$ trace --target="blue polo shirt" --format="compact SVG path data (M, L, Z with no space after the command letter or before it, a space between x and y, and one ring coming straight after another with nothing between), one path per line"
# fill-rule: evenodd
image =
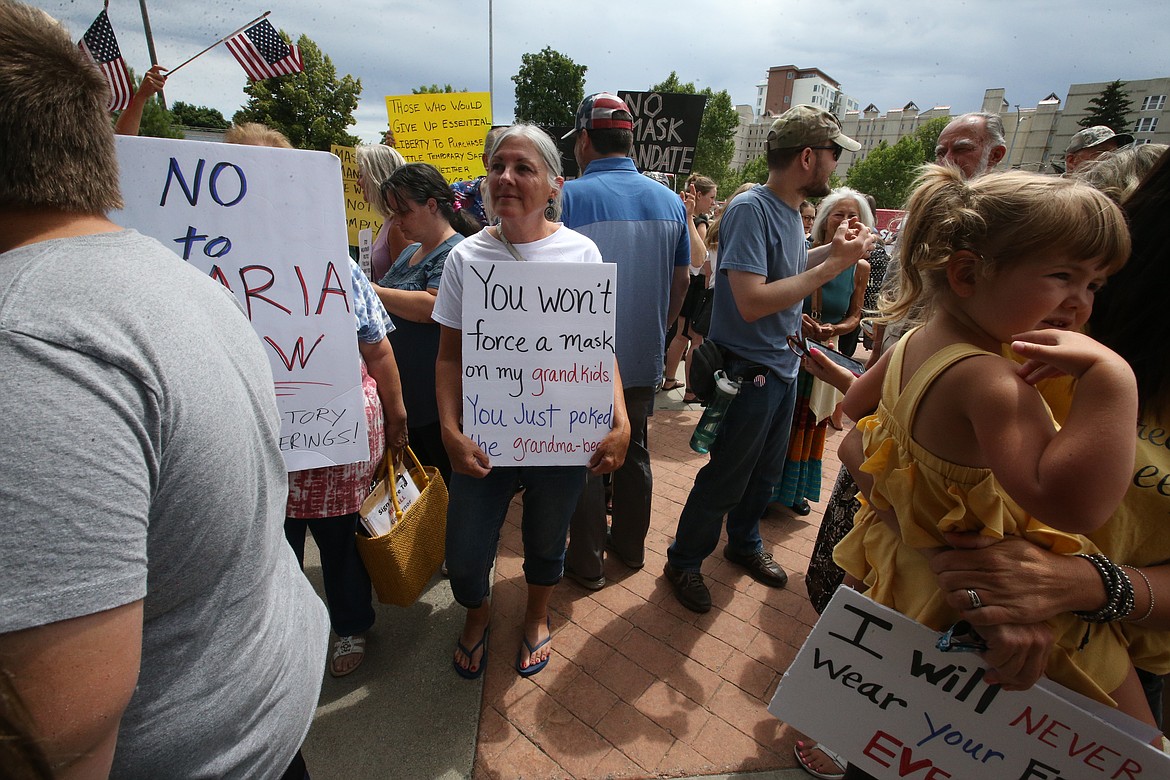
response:
M763 276L768 282L797 275L807 267L807 248L800 214L764 186L758 185L738 196L726 208L721 219L719 240L718 272L722 275L731 270L745 271ZM800 332L801 305L799 301L789 308L749 323L741 316L726 278L719 278L714 286L712 318L709 338L743 358L766 366L782 378L796 379L800 359L787 347L786 336Z
M624 387L651 387L661 382L667 311L674 268L690 264L690 249L685 210L679 197L662 185L638 173L632 158L609 157L591 161L581 178L565 183L563 191L563 224L591 238L599 248L605 262L617 264L616 299L616 353Z

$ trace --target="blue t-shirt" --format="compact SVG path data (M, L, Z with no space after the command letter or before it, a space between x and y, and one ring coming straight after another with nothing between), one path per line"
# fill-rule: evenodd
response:
M434 322L418 323L400 317L396 329L389 337L399 369L402 392L410 428L420 428L438 421L434 367L437 359L441 326ZM379 283L383 287L409 291L422 291L439 288L446 258L451 249L463 239L463 235L455 234L441 243L414 266L408 264L421 244L414 243L406 247Z
M662 379L664 342L671 285L675 267L690 265L690 244L685 211L678 196L662 185L638 173L631 158L599 158L588 165L582 177L566 183L563 192L563 223L595 241L605 262L617 264L616 353L624 387L651 387Z
M764 276L768 282L803 273L807 265L807 250L800 212L786 204L764 186L758 185L738 196L726 208L721 218L718 271L724 274L729 270L744 271ZM715 283L710 338L742 358L764 365L783 378L795 379L800 361L787 346L786 336L800 332L801 302L794 303L791 307L749 323L742 318L726 278Z

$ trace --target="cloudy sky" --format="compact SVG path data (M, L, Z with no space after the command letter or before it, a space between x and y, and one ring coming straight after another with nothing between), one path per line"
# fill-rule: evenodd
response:
M494 0L494 121L503 124L513 117L515 75L523 54L550 46L587 67L586 92L646 89L675 70L682 80L729 91L734 103L754 103L755 85L771 66L820 67L864 106L872 102L883 111L913 101L922 109L948 104L956 113L979 109L985 88L1005 87L1007 100L1030 108L1053 91L1064 100L1069 84L1170 76L1170 63L1165 56L1170 4L1091 0L1007 0L856 2L849 0L799 4L780 0L643 0L625 3L566 4L534 0ZM488 0L351 0L347 4L307 0L286 0L268 5L249 5L238 0L147 0L159 62L173 66L268 9L274 25L296 37L306 33L331 57L338 71L361 78L363 89L353 132L368 141L377 140L386 125L385 95L408 94L414 86L435 83L484 92L489 90ZM219 108L228 119L243 102L244 73L222 44L174 75L166 89L166 98ZM134 0L110 0L109 15L128 63L139 73L150 66L138 4ZM100 0L33 0L80 37L102 7Z

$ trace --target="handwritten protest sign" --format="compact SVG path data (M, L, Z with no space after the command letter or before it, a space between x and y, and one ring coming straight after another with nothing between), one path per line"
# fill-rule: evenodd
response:
M489 455L493 465L585 465L612 424L616 268L613 264L472 261L465 265L463 294L463 431Z
M492 117L489 92L435 93L386 97L389 122L396 139L396 148L408 162L428 162L440 170L448 182L471 179L485 174L482 159L485 136L491 128Z
M935 646L938 634L898 613L878 605L849 588L840 588L780 683L768 711L840 753L854 765L878 778L1044 780L1170 778L1170 757L1146 744L1154 730L1046 680L1023 692L1008 692L983 680L985 672L977 654L939 651Z
M125 209L111 219L157 239L236 294L270 358L281 421L280 447L290 471L368 460L368 440L357 348L338 159L329 153L175 140L118 136L117 145Z
M627 103L633 117L634 150L632 156L639 170L687 175L691 172L706 100L706 96L668 93L620 91L618 96Z
M355 148L333 144L329 148L341 161L341 167L348 241L349 246L360 246L359 235L361 230L370 229L376 234L381 228L383 219L364 198L361 188ZM371 197L375 197L376 193L371 193Z

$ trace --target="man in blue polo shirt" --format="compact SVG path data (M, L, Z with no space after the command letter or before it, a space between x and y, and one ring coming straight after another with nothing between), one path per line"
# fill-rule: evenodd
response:
M591 238L600 248L604 261L617 264L616 354L621 373L632 435L624 465L613 474L612 528L607 535L605 512L606 499L602 479L591 475L572 521L564 573L584 587L595 590L604 586L603 553L606 544L625 565L637 569L644 563L644 543L650 521L652 482L646 423L653 410L655 391L662 379L666 325L677 317L687 288L690 247L684 207L675 193L639 173L629 156L633 145L633 118L625 103L610 93L600 93L587 97L579 107L573 132L575 156L583 173L580 178L566 183L563 190L563 224Z
M700 572L701 564L717 547L725 515L728 541L723 557L769 587L784 587L788 576L763 547L758 525L782 472L795 405L798 358L786 345L786 337L801 331L801 305L804 298L867 254L872 241L868 229L854 219L841 223L830 245L813 250L814 257L807 251L799 208L802 200L829 195L828 180L843 150L857 151L861 145L843 134L837 117L814 106L798 105L775 120L767 137L767 182L739 195L728 205L721 218L718 278L715 288L710 339L723 350L725 371L741 388L728 409L711 450L709 463L700 470L681 514L664 573L681 604L700 613L711 609L710 593Z

